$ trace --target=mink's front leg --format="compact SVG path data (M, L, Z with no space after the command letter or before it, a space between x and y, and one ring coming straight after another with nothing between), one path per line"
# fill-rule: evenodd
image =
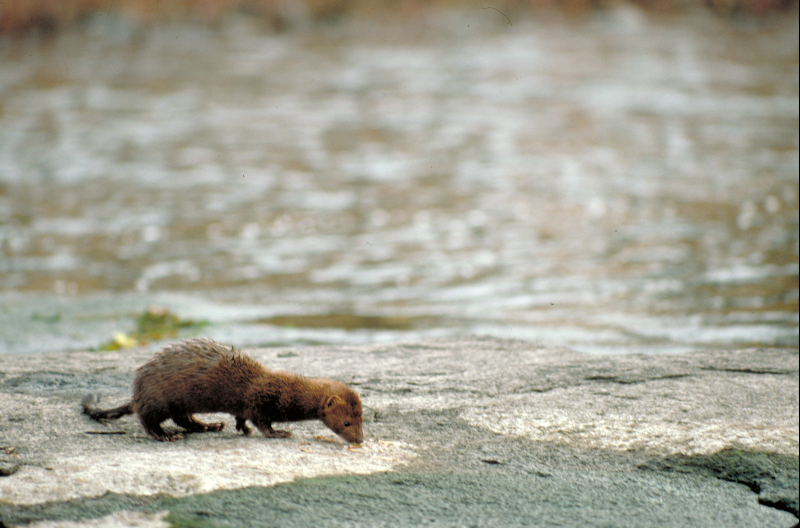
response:
M271 422L260 422L255 424L258 429L265 437L270 438L291 438L291 432L283 430L273 430Z
M248 436L252 433L252 429L246 424L246 419L240 416L236 416L236 430L241 431L244 435Z

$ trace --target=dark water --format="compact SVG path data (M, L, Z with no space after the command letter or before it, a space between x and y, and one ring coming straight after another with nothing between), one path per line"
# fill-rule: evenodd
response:
M739 346L798 346L798 24L795 16L758 22L724 20L701 14L663 20L625 9L580 19L512 18L510 23L488 9L389 23L349 21L273 34L247 18L232 18L213 28L167 26L146 30L102 17L55 39L0 43L0 354L96 347L117 331L130 331L134 314L154 303L212 324L200 332L241 346L307 343L354 343L470 334L499 336L599 353L664 352Z

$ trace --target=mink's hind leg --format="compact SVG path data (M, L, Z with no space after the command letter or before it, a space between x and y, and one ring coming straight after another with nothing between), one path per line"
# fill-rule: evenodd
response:
M191 432L218 432L223 430L225 426L224 422L212 423L205 423L198 420L192 415L185 415L183 416L172 416L172 420L179 426Z
M236 416L236 430L243 432L244 435L248 436L252 433L252 429L246 424L246 418L240 416Z
M167 418L162 418L150 416L140 415L140 422L147 433L158 441L176 441L182 439L182 435L178 433L166 433L161 427L160 423Z

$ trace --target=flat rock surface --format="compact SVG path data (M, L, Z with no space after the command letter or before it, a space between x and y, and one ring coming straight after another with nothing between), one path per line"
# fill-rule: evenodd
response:
M798 353L797 349L759 349L651 356L592 356L515 341L473 339L344 347L273 348L247 351L271 368L339 379L359 390L365 406L365 444L350 447L317 421L280 426L293 432L291 440L236 434L232 416L209 417L228 422L221 433L190 434L176 444L151 441L133 416L102 424L81 415L79 401L88 391L102 394L101 407L115 406L129 400L134 370L153 354L146 350L3 357L0 363L0 518L9 526L32 523L36 526L114 526L221 525L230 526L381 525L692 526L794 526L798 509Z

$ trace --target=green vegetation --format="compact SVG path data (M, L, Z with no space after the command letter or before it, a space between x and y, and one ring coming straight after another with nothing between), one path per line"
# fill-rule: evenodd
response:
M113 339L101 346L100 350L117 350L125 348L131 348L149 341L176 337L181 329L190 328L201 328L208 325L208 321L198 321L182 319L165 308L156 306L152 306L136 318L136 330L128 334L116 333Z
M59 313L54 314L50 315L44 315L34 312L30 318L34 321L49 323L54 323L59 322L61 318L61 314Z
M260 323L292 328L338 328L350 330L361 329L406 330L423 326L430 322L425 318L417 318L397 316L363 316L345 313L336 314L304 315L292 315L278 316L257 320Z

